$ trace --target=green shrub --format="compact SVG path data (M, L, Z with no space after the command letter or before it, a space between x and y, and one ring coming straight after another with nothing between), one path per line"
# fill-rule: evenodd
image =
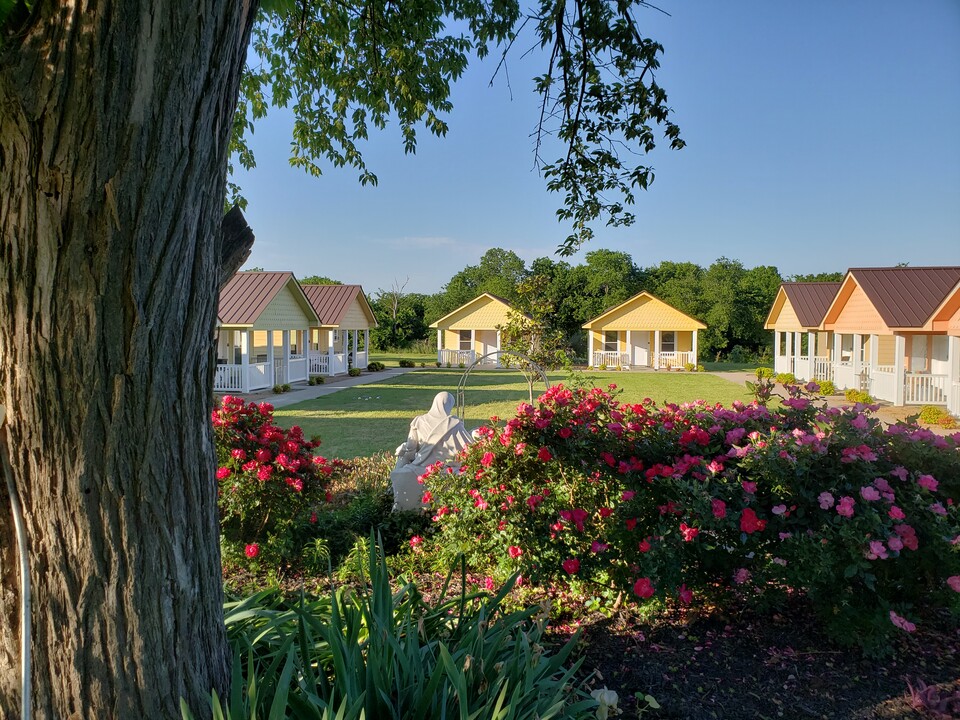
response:
M815 381L819 386L819 391L821 395L828 396L837 395L837 389L835 383L831 380L823 380L821 381Z
M463 362L459 362L458 364L458 368L463 369L465 368L465 364Z
M325 380L322 375L311 375L309 381L309 385L319 385L324 384Z
M426 367L426 363L425 362L421 362L420 365L421 368L425 368Z
M348 375L351 377L356 377L361 376L362 372L360 368L352 367L348 371Z
M436 361L435 364L437 368L439 368L441 367L441 363L440 361Z
M283 385L281 384L275 384L271 389L272 393L275 394L281 394L284 392Z
M772 368L764 367L759 367L755 370L755 374L758 379L773 379L775 374Z
M298 426L285 430L273 424L273 407L267 403L246 403L240 398L226 395L212 415L218 464L216 476L219 484L218 503L220 514L222 552L225 562L256 568L276 567L289 557L299 557L301 549L297 536L300 529L309 525L314 509L323 495L325 482L332 469L325 459L311 454L320 441L306 440Z
M844 396L847 401L852 403L867 404L871 404L875 401L867 392L854 389L848 389L844 391Z
M366 368L368 372L377 372L385 370L386 367L384 363L377 361L372 361L368 363L367 368Z
M797 383L797 379L793 373L778 373L775 378L777 383L785 385L794 385Z
M877 646L895 629L888 613L920 605L958 606L946 578L960 574L960 555L950 541L960 533L960 516L954 495L960 493L960 454L955 438L941 438L914 426L883 427L878 420L853 408L825 411L796 387L777 410L737 403L729 410L698 402L685 405L621 404L607 392L554 386L534 406L523 404L506 424L481 428L481 438L467 449L459 475L431 470L426 478L437 535L433 554L446 560L462 552L473 567L499 578L519 570L536 582L557 582L566 578L607 585L641 596L703 597L733 591L776 605L780 588L803 590L837 640Z
M399 360L399 367L404 368L414 368L416 363L412 360L407 358L403 358Z
M701 364L702 365L697 365L696 370L697 372L701 372L701 373L706 371L705 367Z
M693 362L688 362L684 364L684 368L686 372L692 372L696 371L696 367L697 367Z
M927 405L920 410L919 417L920 422L930 425L934 424L938 424L941 419L944 415L949 415L945 409L937 406Z
M596 717L597 703L572 681L580 663L566 666L577 641L576 635L554 654L546 650L541 607L509 612L502 605L514 582L509 580L495 596L455 589L451 572L436 599L427 602L412 582L401 585L394 593L382 552L370 541L365 583L356 589L337 589L320 598L289 603L276 591L267 591L224 605L228 639L234 651L232 686L224 699L212 695L213 717L236 720L254 717L341 718L514 718L521 720L550 717L583 720ZM191 710L181 701L183 720L193 720Z

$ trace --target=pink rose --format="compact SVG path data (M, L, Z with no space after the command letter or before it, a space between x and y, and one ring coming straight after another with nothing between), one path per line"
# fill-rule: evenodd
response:
M563 568L568 574L573 575L579 571L580 567L580 561L577 559L571 558L563 561L562 566Z
M655 588L649 578L644 577L637 580L633 589L634 593L639 597L645 599L652 597L655 592Z

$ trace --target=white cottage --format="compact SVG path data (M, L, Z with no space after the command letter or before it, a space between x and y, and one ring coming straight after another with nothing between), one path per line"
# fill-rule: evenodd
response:
M346 373L350 367L365 369L369 364L370 330L378 325L375 315L360 285L302 285L303 291L317 316L317 321L310 326L309 347L310 374L335 375Z
M305 381L309 378L307 351L309 328L318 324L319 319L292 272L238 272L220 291L217 328L217 363L214 380L214 390L218 392L239 392L246 393L280 384Z

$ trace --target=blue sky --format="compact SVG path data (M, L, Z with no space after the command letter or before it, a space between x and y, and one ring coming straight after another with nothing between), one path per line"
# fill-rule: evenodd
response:
M667 260L708 264L723 255L747 265L775 265L785 275L908 262L912 265L960 264L960 1L924 0L912 4L887 0L810 0L806 2L663 0L659 4L670 16L648 9L638 10L643 32L666 47L657 79L666 90L687 147L679 152L660 147L647 159L657 172L651 189L638 195L635 226L597 229L596 237L572 262L593 248L628 251L639 266ZM421 133L417 155L405 155L395 126L363 145L364 159L379 179L378 187L361 187L354 170L329 167L319 179L289 166L291 117L278 109L258 126L252 142L259 167L235 176L250 204L246 214L257 238L248 266L294 271L298 278L315 273L362 285L369 293L407 282L406 291L432 293L493 246L513 250L527 261L553 253L570 229L554 218L561 196L549 193L533 166L532 138L539 106L530 79L541 69L536 57L509 59L510 87L501 76L489 87L495 61L474 62L454 90L449 135L441 139Z

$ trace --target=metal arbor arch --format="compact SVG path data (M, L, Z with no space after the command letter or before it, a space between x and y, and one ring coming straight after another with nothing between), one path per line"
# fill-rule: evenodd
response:
M523 353L512 351L500 351L498 350L481 356L474 360L464 371L459 381L457 391L457 414L461 419L464 417L465 399L465 390L468 378L472 370L485 360L503 355L515 357L528 363L532 369L540 378L546 389L550 389L550 384L546 374L543 368L529 357ZM531 396L530 401L532 404L532 383L530 389Z

